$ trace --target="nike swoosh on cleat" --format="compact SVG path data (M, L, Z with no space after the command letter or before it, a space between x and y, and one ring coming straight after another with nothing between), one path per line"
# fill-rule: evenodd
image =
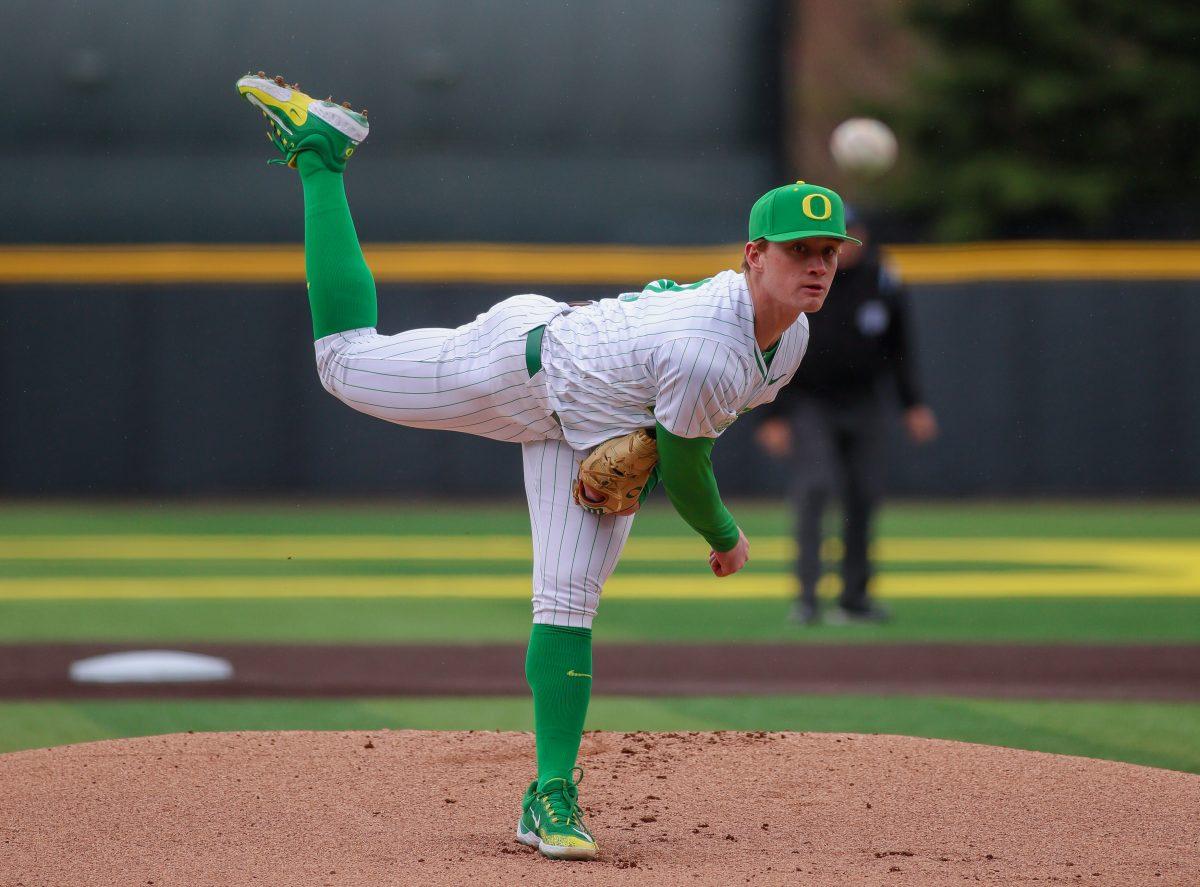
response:
M540 828L540 817L532 810L530 810L530 816L534 823L535 828Z
M267 115L277 123L286 132L290 135L294 134L293 130L270 108L250 93L245 96L249 101L260 108L263 113Z

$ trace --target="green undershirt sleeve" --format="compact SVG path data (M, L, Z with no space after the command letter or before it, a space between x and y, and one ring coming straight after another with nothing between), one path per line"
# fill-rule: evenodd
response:
M658 471L668 498L681 517L709 543L715 551L728 551L735 547L739 539L739 529L733 517L721 500L711 461L711 453L716 440L712 438L684 438L675 435L656 422L656 437L659 455Z

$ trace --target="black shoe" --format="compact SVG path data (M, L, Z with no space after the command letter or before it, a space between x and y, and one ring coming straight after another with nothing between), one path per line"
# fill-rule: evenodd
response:
M818 606L814 603L808 603L801 600L797 600L793 604L790 610L788 618L791 623L804 626L812 626L820 624L820 614Z
M833 609L826 618L827 623L835 625L881 624L890 621L891 617L890 611L878 603L868 603L864 606L848 608L840 605Z

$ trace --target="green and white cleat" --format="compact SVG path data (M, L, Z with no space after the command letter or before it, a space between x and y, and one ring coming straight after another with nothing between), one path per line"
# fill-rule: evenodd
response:
M270 161L296 167L296 154L305 150L315 151L329 169L336 172L343 172L348 159L368 135L369 127L365 110L361 113L350 110L348 103L339 105L331 100L317 100L299 91L298 84L287 84L282 76L268 78L264 72L242 76L236 83L237 92L261 111L268 121L268 137L285 159Z
M524 844L538 849L544 855L552 859L573 860L593 860L599 852L596 842L582 820L582 811L579 805L577 785L562 778L549 780L546 791L539 792L537 779L527 788L522 803L522 810L517 829L517 840Z

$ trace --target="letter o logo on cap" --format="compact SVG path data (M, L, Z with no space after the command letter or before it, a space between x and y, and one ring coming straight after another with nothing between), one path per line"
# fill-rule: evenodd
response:
M802 202L802 210L807 217L816 221L823 221L829 219L832 213L832 204L830 200L826 195L819 193L812 193L805 196ZM823 201L823 212L819 215L814 211L813 201L818 198Z

